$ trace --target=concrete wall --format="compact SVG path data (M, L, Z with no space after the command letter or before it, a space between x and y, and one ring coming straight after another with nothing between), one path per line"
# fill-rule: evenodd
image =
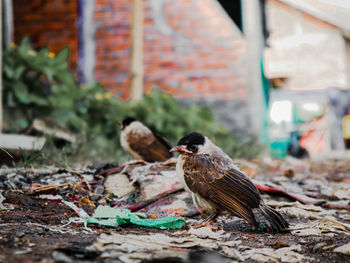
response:
M300 11L276 0L269 0L267 6L267 13L270 36L268 40L270 47L266 50L265 57L265 72L268 78L287 78L288 80L284 87L290 89L320 89L330 87L337 87L348 90L347 51L346 43L341 30L330 24L326 23L321 20Z

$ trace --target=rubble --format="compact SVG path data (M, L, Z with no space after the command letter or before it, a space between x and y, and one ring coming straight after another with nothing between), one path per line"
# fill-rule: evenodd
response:
M39 151L44 145L46 141L46 138L42 137L29 136L25 135L11 134L0 134L0 148L10 152L12 154L19 155L21 150L35 151Z
M3 206L2 202L3 203L4 200L5 202L5 197L3 196L1 190L0 192L0 210L4 210L7 209Z
M38 169L9 168L4 166L0 170L0 187L5 190L0 191L0 257L5 262L23 261L29 258L34 262L79 262L83 257L85 262L140 262L158 260L174 260L178 262L203 262L203 257L213 258L218 262L257 262L316 262L325 257L334 262L344 262L350 259L348 245L350 230L348 183L347 164L332 163L324 167L321 174L318 167L305 161L296 163L294 168L291 161L284 162L275 160L267 163L263 161L243 162L253 177L254 183L260 186L265 202L284 214L290 224L291 232L275 235L256 230L243 220L228 214L220 215L214 224L220 230L214 231L210 227L192 228L201 218L188 193L184 191L176 176L174 165L161 163L147 164L135 162L121 166L104 164L78 169L63 169L52 166ZM178 227L171 227L171 223L178 224ZM144 226L155 226L159 228L149 228ZM286 169L293 169L286 174Z
M233 259L240 260L244 260L244 258L236 248L240 243L240 241L221 241L225 234L216 234L210 233L211 229L207 227L203 229L199 235L195 232L187 231L175 232L170 234L158 233L151 235L124 235L117 233L113 233L109 235L102 234L94 243L91 248L98 251L103 251L102 258L114 257L119 256L123 256L123 262L142 262L146 260L172 258L186 260L188 255L184 249L179 254L179 248L186 249L197 247L208 249L220 249L221 253L229 256ZM203 236L204 231L209 233Z
M297 245L293 246L276 249L268 248L263 248L255 249L252 256L251 255L251 259L262 262L271 262L269 261L276 262L302 262L311 261L312 259L313 258L306 257L301 254L300 255L301 249L301 245Z
M131 183L128 176L124 174L118 173L114 174L108 175L104 183L104 184L106 191L111 193L115 196L120 198L135 191L135 187Z
M347 255L350 255L350 243L349 243L347 244L346 244L342 246L336 248L332 251L339 253Z
M77 140L76 135L73 134L73 133L57 124L53 119L47 118L43 118L45 119L34 119L33 121L28 127L25 132L26 134L31 135L36 135L53 136L56 140L60 140L75 144Z

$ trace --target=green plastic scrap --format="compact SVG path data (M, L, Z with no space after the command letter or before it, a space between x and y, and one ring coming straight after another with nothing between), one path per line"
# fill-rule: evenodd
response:
M164 229L176 229L184 227L186 223L184 219L173 217L168 217L153 219L145 219L146 215L142 213L134 213L127 209L114 208L107 206L103 206L99 205L96 209L92 217L89 217L85 219L86 222L101 225L114 227L129 223L142 226L149 227Z

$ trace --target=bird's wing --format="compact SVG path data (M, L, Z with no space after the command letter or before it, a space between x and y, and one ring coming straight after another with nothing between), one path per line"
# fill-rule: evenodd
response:
M248 177L238 170L231 167L223 167L220 161L220 157L214 157L207 155L195 155L187 158L183 166L184 172L184 178L187 185L190 190L198 194L205 199L211 202L221 209L226 210L236 215L245 219L253 225L257 227L257 223L251 209L259 207L261 200L260 193Z
M140 132L131 132L128 137L127 140L131 149L136 152L146 161L151 162L160 161L164 161L172 157L172 154L168 151L171 149L160 140L150 131L146 131Z
M168 151L171 156L173 156L173 154L169 152L169 151L172 147L169 142L168 140L167 140L159 134L158 133L153 131L154 136L156 137L159 142L160 143L165 147L166 147Z

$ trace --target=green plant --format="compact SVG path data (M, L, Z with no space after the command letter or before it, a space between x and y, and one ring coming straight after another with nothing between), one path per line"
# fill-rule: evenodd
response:
M75 98L79 95L79 91L76 87L74 76L70 70L68 61L69 55L69 50L67 47L58 52L55 56L48 48L43 48L38 51L34 51L28 37L25 37L18 46L12 49L5 51L3 55L3 70L4 102L5 106L10 110L16 108L17 111L21 112L21 116L17 120L17 124L20 129L27 126L30 121L37 117L50 116L54 116L57 121L64 124L70 119L75 118L74 109Z
M43 149L37 152L33 153L30 152L21 148L19 149L21 158L20 159L17 163L14 161L13 160L13 165L16 167L23 167L27 168L28 167L34 163L39 161L43 159L44 156Z
M73 75L68 66L69 51L66 47L53 56L46 47L34 52L28 38L24 38L19 46L4 53L3 61L4 95L6 108L17 112L15 126L11 127L14 131L18 131L26 126L35 118L48 117L79 135L80 142L73 146L69 146L61 150L54 149L53 142L46 146L39 154L32 157L25 155L23 162L26 166L36 160L54 161L67 166L75 160L112 161L116 160L121 162L126 160L130 157L122 150L119 142L120 128L117 122L128 116L134 117L144 123L174 144L187 133L194 131L202 132L225 150L232 157L254 157L261 149L254 141L237 138L234 134L230 133L219 124L209 109L195 105L183 106L170 95L155 89L149 94L145 95L143 100L135 104L124 102L105 91L103 86L98 84L86 85L79 85L75 80ZM5 117L10 124L14 115L8 111Z
M114 156L118 160L125 160L126 155L121 149L119 139L120 133L120 129L116 122L128 116L133 117L143 122L154 131L165 137L173 145L183 136L189 132L196 131L203 133L224 149L231 157L239 157L252 158L259 154L262 148L253 140L248 138L241 138L236 135L229 132L218 123L209 108L201 107L194 104L189 106L184 106L168 94L155 89L149 94L145 95L143 100L135 104L125 103L116 98L105 98L105 96L91 104L86 104L86 117L83 118L87 121L87 142L83 148L83 152L101 157L102 160Z

